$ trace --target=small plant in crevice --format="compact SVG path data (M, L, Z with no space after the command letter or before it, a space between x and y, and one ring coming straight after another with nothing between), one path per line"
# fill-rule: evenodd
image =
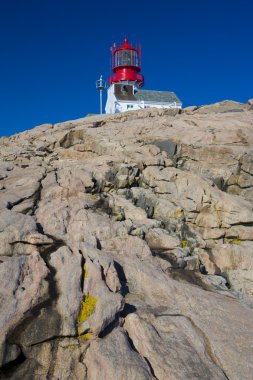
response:
M186 240L181 240L180 243L181 248L189 247L189 242Z
M184 210L178 209L176 209L175 214L176 218L179 218L184 216Z

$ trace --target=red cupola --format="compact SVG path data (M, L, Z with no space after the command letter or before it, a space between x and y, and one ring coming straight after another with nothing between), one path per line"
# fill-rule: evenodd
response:
M143 86L144 82L144 76L138 73L141 71L141 51L140 44L137 50L128 43L128 39L125 37L123 45L117 48L115 42L111 49L112 55L112 69L114 73L110 77L110 84L118 82L127 81L131 81L137 82L138 86Z

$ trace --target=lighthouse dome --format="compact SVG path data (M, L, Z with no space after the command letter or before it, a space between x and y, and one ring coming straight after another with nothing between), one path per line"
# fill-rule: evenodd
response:
M125 81L137 82L139 86L142 86L144 82L144 77L139 73L141 69L141 52L140 45L137 50L129 43L127 38L125 38L121 46L117 47L115 43L111 49L112 55L112 67L113 73L110 77L110 84Z

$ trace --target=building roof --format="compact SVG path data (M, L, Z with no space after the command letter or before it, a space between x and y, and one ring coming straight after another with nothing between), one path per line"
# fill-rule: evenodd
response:
M138 90L135 96L139 101L153 102L164 103L173 103L171 102L182 103L174 92L162 91L142 90Z
M142 90L134 88L132 85L122 84L115 84L115 96L117 100L127 101L134 102L139 102L141 101L155 103L182 103L174 92L162 91Z

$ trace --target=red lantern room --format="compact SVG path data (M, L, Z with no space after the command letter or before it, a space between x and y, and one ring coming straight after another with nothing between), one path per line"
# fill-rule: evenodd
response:
M128 39L125 37L123 45L117 48L115 42L111 49L112 55L112 69L114 73L110 77L110 84L118 82L127 81L136 82L140 88L144 83L144 76L138 73L141 71L141 51L140 44L137 50L128 43Z

